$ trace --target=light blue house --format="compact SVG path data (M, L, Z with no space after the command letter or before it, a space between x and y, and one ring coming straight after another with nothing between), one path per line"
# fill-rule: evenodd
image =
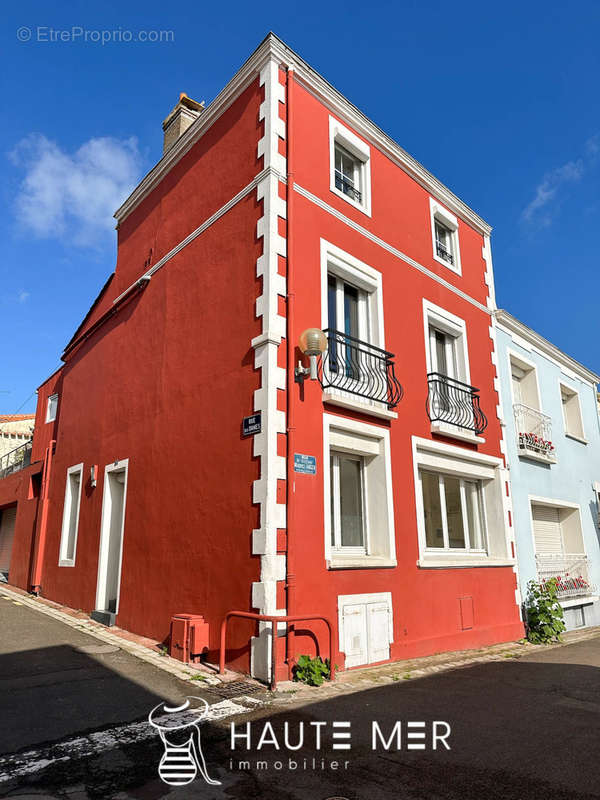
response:
M509 468L520 589L524 599L528 580L558 577L559 595L568 629L600 624L600 603L598 597L600 582L600 424L597 389L598 376L571 358L505 311L499 310L495 315L498 369L502 410L505 423L504 442Z

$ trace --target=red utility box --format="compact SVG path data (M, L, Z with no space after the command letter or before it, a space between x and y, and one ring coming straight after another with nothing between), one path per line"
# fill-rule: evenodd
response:
M208 625L205 621L203 616L191 614L177 614L172 617L171 626L169 655L185 663L198 662L202 653L208 649L209 634Z

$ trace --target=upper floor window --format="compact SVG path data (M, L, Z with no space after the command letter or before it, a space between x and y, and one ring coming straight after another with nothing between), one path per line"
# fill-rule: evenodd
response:
M461 267L457 218L430 197L430 211L433 251L433 258L459 274L461 274Z
M371 212L370 183L370 149L368 145L331 116L329 122L330 152L330 190L370 216Z
M560 384L561 399L565 432L566 435L584 441L584 431L578 392L574 389L564 384Z
M48 397L47 406L46 422L48 423L53 421L56 419L58 403L58 394L54 394Z

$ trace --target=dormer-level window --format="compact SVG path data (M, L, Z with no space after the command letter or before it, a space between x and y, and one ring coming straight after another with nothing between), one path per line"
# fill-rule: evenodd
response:
M433 250L433 258L437 261L460 275L461 271L461 266L459 240L459 228L458 219L434 199L430 197L430 216Z
M330 190L337 195L367 215L371 216L370 177L370 147L355 134L331 116L329 122L330 158Z
M336 188L352 199L357 203L361 203L362 198L361 185L361 177L362 163L340 145L336 143L335 148L335 182Z

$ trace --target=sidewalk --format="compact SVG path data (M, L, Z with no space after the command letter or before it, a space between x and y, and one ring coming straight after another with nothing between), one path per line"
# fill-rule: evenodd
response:
M561 642L549 645L534 645L524 641L497 644L476 650L457 651L340 672L333 683L325 682L320 688L289 681L279 682L277 690L269 698L276 703L307 703L321 701L329 696L356 692L388 683L412 680L474 664L520 658L600 636L600 627L593 627L565 633ZM0 595L27 606L120 649L182 680L198 685L215 686L235 681L253 682L251 678L228 670L222 677L205 664L185 664L168 656L157 642L114 627L109 629L91 620L87 614L57 604L43 598L36 598L20 589L0 583Z

